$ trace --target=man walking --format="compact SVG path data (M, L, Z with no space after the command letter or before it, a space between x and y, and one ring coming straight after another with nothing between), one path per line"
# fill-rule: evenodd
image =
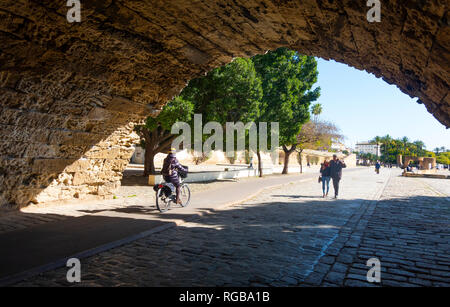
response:
M376 164L375 165L375 170L378 175L380 172L381 165L379 161L377 160Z
M339 184L342 177L342 168L346 168L346 164L342 161L338 159L336 154L333 154L333 159L330 163L330 175L332 179L335 193L335 197L333 198L337 199L339 191Z

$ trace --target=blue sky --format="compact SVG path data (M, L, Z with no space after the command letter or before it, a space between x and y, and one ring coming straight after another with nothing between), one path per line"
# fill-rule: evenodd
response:
M361 71L340 63L318 59L318 65L319 75L318 84L321 88L321 96L317 102L323 105L323 112L319 118L332 121L339 127L346 138L344 143L348 146L354 147L355 143L361 141L367 141L378 135L382 136L389 134L395 138L406 136L412 141L421 140L425 143L428 150L443 146L450 148L450 130L440 123L426 110L425 106L416 103L417 98L413 99L399 90L395 85L391 85L369 73Z

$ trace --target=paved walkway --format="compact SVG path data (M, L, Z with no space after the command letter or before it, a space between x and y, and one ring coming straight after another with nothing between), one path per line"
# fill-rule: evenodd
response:
M72 201L68 203L54 204L32 205L22 209L21 211L15 211L0 212L0 234L24 229L56 221L64 220L70 217L79 217L100 212L111 211L115 210L124 213L136 213L142 211L156 213L155 209L155 193L148 184L148 179L142 176L142 171L140 171L139 176L133 175L125 176L122 181L122 185L113 197L116 199L105 200L101 201L97 200L91 201ZM228 188L234 189L244 184L244 189L240 189L246 193L246 186L249 185L257 189L260 185L261 189L268 185L262 182L265 181L270 185L274 178L280 177L280 175L267 176L263 179L254 177L231 180L220 180L212 182L207 182L189 183L190 189L193 195L198 197L199 193L202 199L201 193L209 190L213 193L218 190L228 191ZM304 174L292 174L287 177L283 176L289 181L317 176L319 170L306 168ZM315 175L307 175L313 173Z
M299 184L289 184L265 191L241 204L219 210L212 210L201 217L181 225L82 260L82 279L81 286L321 286L377 286L366 281L367 259L375 257L381 261L381 286L450 286L450 207L448 183L426 179L398 177L400 171L383 169L380 175L375 175L373 170L364 169L352 172L346 171L342 183L342 196L337 200L319 198L320 186L313 180ZM60 268L22 282L16 286L70 286L66 279L66 268Z
M155 207L154 192L149 185L139 186L139 191L146 193L118 199L57 206L44 207L34 206L19 212L1 217L0 224L3 228L3 233L0 233L0 242L2 249L0 256L0 284L20 279L38 272L63 265L69 256L85 257L145 236L151 233L179 225L193 218L243 200L254 195L262 189L276 185L282 185L294 181L299 182L316 178L318 174L296 174L285 176L268 176L264 178L248 178L243 180L218 182L200 185L194 185L191 203L187 208L176 207L164 214L160 214Z

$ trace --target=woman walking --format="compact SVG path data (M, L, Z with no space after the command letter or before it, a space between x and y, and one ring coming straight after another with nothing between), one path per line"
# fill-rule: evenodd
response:
M322 181L323 198L326 198L324 197L328 196L329 189L329 185L331 178L330 167L329 163L327 159L325 159L323 164L321 164L320 173L321 173Z

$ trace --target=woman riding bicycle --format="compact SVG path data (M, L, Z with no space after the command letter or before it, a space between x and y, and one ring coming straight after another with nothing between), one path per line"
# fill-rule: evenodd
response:
M164 160L162 170L162 174L165 181L171 183L175 186L176 190L176 203L181 205L180 194L180 183L178 171L187 172L188 170L181 165L176 157L176 152L175 148L171 148L170 152Z

